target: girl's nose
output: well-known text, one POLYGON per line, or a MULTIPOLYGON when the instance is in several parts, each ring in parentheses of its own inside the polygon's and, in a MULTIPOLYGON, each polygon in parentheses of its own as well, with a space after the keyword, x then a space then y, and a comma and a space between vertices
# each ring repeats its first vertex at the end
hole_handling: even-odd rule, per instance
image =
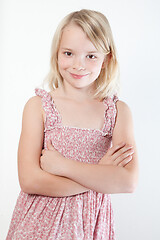
POLYGON ((84 70, 85 68, 85 63, 84 59, 83 59, 79 57, 77 58, 75 58, 73 64, 73 69, 80 71, 80 70, 84 70))

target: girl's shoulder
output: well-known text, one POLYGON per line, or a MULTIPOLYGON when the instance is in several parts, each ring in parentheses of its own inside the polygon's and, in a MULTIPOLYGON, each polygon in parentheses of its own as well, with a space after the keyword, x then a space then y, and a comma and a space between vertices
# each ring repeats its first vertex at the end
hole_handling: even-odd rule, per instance
POLYGON ((127 103, 126 103, 123 101, 117 101, 116 106, 117 110, 116 125, 116 129, 118 129, 122 132, 126 132, 124 131, 130 132, 133 127, 133 122, 131 110, 127 103))
POLYGON ((29 108, 33 109, 39 107, 37 108, 41 108, 41 97, 39 96, 33 96, 29 98, 26 103, 24 107, 25 108, 29 108))
POLYGON ((29 108, 33 108, 32 109, 36 108, 41 109, 42 107, 42 100, 41 96, 35 95, 37 96, 33 96, 29 98, 25 104, 26 105, 23 107, 27 108, 25 107, 29 108))
POLYGON ((29 117, 30 115, 34 116, 33 115, 38 118, 41 118, 42 117, 44 121, 45 114, 42 106, 42 100, 40 96, 31 96, 33 97, 29 98, 24 107, 23 114, 23 116, 29 117))
POLYGON ((117 110, 120 114, 124 115, 128 114, 126 115, 131 114, 131 112, 130 108, 127 103, 126 103, 123 101, 119 100, 116 102, 117 110))

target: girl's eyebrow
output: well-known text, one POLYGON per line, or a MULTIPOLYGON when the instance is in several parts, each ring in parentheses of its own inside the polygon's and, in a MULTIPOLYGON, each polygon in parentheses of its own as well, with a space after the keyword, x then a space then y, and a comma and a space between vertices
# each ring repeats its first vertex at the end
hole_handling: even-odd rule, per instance
POLYGON ((98 51, 88 51, 88 53, 98 53, 98 51))
MULTIPOLYGON (((74 51, 72 49, 68 48, 62 48, 62 50, 74 51)), ((98 53, 98 51, 93 51, 95 50, 91 51, 85 51, 88 53, 98 53)))
POLYGON ((62 50, 65 50, 72 51, 72 49, 66 48, 62 48, 62 50))

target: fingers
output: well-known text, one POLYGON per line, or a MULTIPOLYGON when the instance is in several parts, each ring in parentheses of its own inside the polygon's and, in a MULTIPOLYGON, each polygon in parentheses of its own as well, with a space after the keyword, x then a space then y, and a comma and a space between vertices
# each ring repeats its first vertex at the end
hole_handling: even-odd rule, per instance
POLYGON ((45 150, 44 148, 42 151, 42 156, 44 154, 45 150))
POLYGON ((120 166, 125 165, 130 161, 132 160, 132 156, 134 153, 134 152, 133 148, 129 147, 127 150, 117 157, 115 161, 114 160, 114 165, 116 165, 120 166))
POLYGON ((118 166, 125 167, 132 159, 132 155, 129 156, 123 160, 123 161, 118 164, 118 166))
MULTIPOLYGON (((51 141, 50 139, 47 143, 47 151, 48 150, 54 150, 54 148, 51 142, 51 141)), ((43 149, 41 153, 42 156, 45 152, 46 150, 46 149, 43 149)))
MULTIPOLYGON (((51 151, 55 150, 55 149, 52 144, 50 139, 47 143, 47 150, 53 150, 51 151)), ((41 156, 45 153, 46 149, 43 149, 41 153, 41 156)))
POLYGON ((47 149, 50 150, 54 150, 54 148, 50 139, 47 143, 47 149))
POLYGON ((119 144, 114 146, 113 147, 109 149, 110 155, 112 155, 116 152, 122 148, 127 144, 123 142, 119 144))
POLYGON ((115 146, 111 148, 109 154, 113 162, 114 161, 118 159, 119 159, 120 156, 124 158, 126 157, 125 154, 126 154, 131 150, 133 150, 133 146, 132 146, 128 144, 122 143, 120 144, 115 146))
POLYGON ((129 144, 127 144, 123 142, 119 144, 110 148, 108 152, 108 156, 110 160, 109 161, 110 164, 117 166, 124 166, 132 160, 132 156, 134 153, 133 146, 129 144))

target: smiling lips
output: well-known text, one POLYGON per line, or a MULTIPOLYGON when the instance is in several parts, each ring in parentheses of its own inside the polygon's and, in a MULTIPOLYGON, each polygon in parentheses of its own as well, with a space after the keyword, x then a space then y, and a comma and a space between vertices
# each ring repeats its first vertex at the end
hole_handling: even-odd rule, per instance
POLYGON ((89 74, 79 75, 71 73, 70 73, 72 77, 76 79, 80 79, 88 75, 89 74))

